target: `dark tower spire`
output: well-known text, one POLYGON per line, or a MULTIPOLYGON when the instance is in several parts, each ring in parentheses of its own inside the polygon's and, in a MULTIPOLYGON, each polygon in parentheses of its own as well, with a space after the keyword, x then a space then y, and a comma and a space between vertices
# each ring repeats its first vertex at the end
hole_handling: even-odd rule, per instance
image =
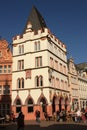
POLYGON ((47 27, 44 19, 34 5, 31 11, 25 26, 23 33, 26 31, 27 26, 29 22, 32 24, 32 30, 38 31, 36 30, 42 29, 43 31, 44 27, 47 27))

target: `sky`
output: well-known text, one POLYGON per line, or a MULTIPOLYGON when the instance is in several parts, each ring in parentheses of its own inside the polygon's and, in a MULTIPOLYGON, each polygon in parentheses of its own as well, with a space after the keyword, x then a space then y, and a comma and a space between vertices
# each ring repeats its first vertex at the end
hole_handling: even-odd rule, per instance
POLYGON ((75 64, 84 63, 82 62, 87 62, 87 0, 0 0, 0 38, 5 39, 7 40, 9 44, 12 44, 12 38, 17 35, 22 33, 31 10, 33 6, 35 6, 41 14, 43 17, 47 25, 48 29, 50 29, 51 33, 55 35, 58 38, 67 46, 67 54, 68 58, 71 57, 74 59, 75 64))

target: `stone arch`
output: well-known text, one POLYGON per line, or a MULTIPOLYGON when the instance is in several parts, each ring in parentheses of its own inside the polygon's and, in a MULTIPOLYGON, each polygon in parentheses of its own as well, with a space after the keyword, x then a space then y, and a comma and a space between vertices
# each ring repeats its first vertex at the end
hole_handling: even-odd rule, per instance
POLYGON ((22 101, 18 95, 17 96, 14 101, 13 105, 17 106, 16 107, 16 113, 19 113, 22 109, 22 105, 23 105, 22 101))
POLYGON ((43 92, 40 97, 38 99, 37 104, 41 106, 42 108, 42 112, 46 112, 47 110, 47 106, 48 102, 46 98, 43 94, 43 92))
POLYGON ((65 100, 63 96, 61 95, 59 99, 59 111, 62 111, 60 110, 64 109, 65 104, 65 100))
POLYGON ((30 96, 32 95, 28 95, 28 96, 25 101, 25 105, 27 105, 28 100, 31 99, 33 103, 34 104, 35 104, 34 99, 30 96))
POLYGON ((25 104, 27 108, 28 113, 32 113, 34 110, 34 103, 35 105, 33 98, 29 95, 31 94, 29 94, 25 101, 25 104))
POLYGON ((55 92, 52 99, 52 112, 53 114, 56 110, 56 106, 58 103, 58 97, 55 92))
POLYGON ((23 104, 21 98, 20 99, 19 95, 17 95, 13 103, 13 105, 16 105, 17 100, 20 100, 21 106, 23 104))
POLYGON ((38 99, 37 104, 40 105, 40 103, 42 100, 46 102, 47 105, 48 103, 48 102, 46 98, 43 93, 42 93, 38 99))

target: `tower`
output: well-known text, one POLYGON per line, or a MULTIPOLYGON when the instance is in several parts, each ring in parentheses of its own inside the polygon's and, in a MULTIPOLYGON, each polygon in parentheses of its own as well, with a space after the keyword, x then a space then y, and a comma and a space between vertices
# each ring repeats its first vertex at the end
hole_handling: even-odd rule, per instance
POLYGON ((66 52, 67 52, 65 44, 53 35, 49 30, 46 25, 45 21, 39 12, 35 7, 33 7, 30 14, 24 29, 23 33, 20 35, 15 36, 13 39, 13 66, 12 87, 12 108, 16 115, 19 111, 23 111, 25 115, 25 119, 27 120, 35 119, 35 115, 34 114, 37 109, 41 112, 41 119, 44 119, 44 112, 46 111, 51 115, 58 110, 65 109, 69 109, 69 97, 67 71, 67 61, 66 52))

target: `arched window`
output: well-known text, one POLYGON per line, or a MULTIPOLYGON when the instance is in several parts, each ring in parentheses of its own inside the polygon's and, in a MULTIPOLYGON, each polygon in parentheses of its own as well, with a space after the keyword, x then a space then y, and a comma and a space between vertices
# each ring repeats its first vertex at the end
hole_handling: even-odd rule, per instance
POLYGON ((21 80, 19 78, 17 81, 17 88, 21 88, 21 80))
POLYGON ((21 82, 21 88, 24 88, 24 79, 22 77, 21 82))
POLYGON ((20 99, 17 99, 16 104, 16 113, 19 113, 21 110, 21 103, 20 99))
POLYGON ((34 112, 33 111, 33 102, 31 98, 29 98, 27 103, 28 107, 28 113, 34 112))
POLYGON ((39 85, 39 80, 38 76, 35 77, 35 82, 37 88, 39 85))
POLYGON ((43 86, 43 77, 41 75, 39 78, 39 86, 43 86))
POLYGON ((35 85, 36 87, 41 86, 43 86, 43 77, 41 76, 36 76, 35 79, 35 85))

